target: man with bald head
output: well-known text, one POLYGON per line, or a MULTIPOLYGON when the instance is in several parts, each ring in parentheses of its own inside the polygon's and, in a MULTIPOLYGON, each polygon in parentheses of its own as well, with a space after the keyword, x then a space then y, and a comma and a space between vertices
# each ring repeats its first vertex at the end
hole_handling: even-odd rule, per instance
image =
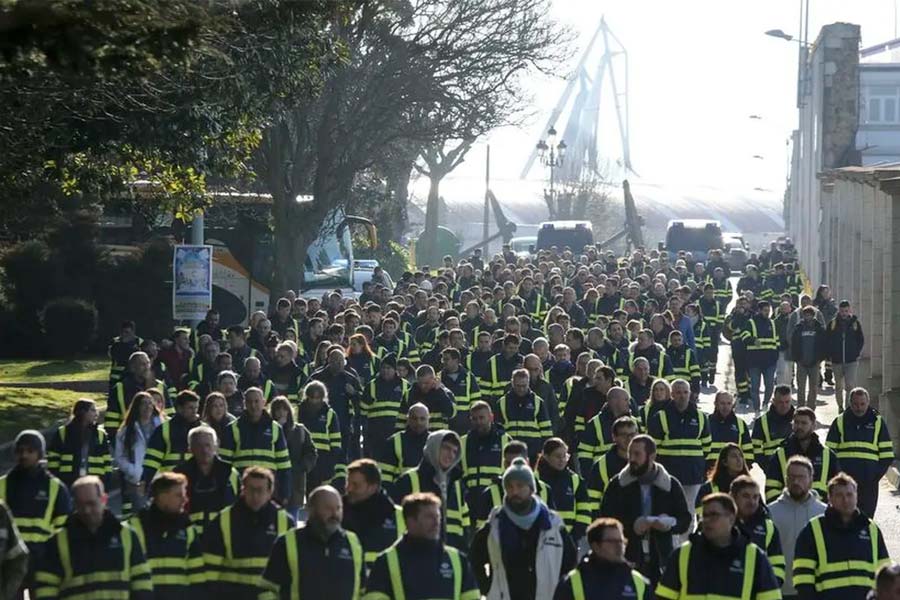
POLYGON ((389 490, 394 481, 407 471, 416 467, 422 459, 423 451, 429 433, 430 411, 423 403, 415 403, 408 409, 406 417, 406 429, 392 435, 383 446, 381 455, 375 457, 380 468, 383 485, 389 490))
POLYGON ((588 421, 584 431, 579 435, 579 442, 577 448, 577 456, 582 473, 588 474, 594 461, 598 460, 614 445, 613 430, 613 424, 621 417, 626 417, 630 416, 636 419, 637 415, 633 414, 628 392, 623 387, 613 386, 607 393, 607 401, 599 413, 588 421))
POLYGON ((356 533, 342 529, 343 507, 342 498, 335 488, 326 485, 316 488, 310 495, 308 501, 308 519, 304 527, 290 530, 278 538, 273 548, 262 576, 263 586, 284 600, 302 598, 332 598, 346 600, 359 598, 365 572, 362 547, 356 533))

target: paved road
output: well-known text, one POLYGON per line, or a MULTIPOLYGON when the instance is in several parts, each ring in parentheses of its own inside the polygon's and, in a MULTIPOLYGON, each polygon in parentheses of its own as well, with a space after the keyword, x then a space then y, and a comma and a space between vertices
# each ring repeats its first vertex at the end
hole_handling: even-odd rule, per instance
MULTIPOLYGON (((900 490, 886 478, 881 481, 881 491, 875 519, 886 539, 887 547, 892 558, 900 562, 900 490)), ((713 402, 716 391, 724 389, 736 395, 730 356, 730 348, 727 344, 720 346, 715 388, 706 393, 702 393, 700 399, 700 408, 710 414, 713 409, 713 402)), ((817 432, 824 443, 828 428, 839 413, 834 398, 833 389, 826 385, 824 393, 819 395, 816 410, 819 422, 817 432)), ((764 476, 762 470, 758 465, 753 465, 752 474, 759 483, 761 490, 764 489, 764 476)), ((750 426, 754 419, 754 412, 745 408, 739 408, 737 412, 750 426)))

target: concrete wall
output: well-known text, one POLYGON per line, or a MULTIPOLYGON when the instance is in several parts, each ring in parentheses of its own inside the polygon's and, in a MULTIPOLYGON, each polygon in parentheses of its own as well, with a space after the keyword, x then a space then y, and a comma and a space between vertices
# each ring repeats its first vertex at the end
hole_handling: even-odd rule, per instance
POLYGON ((822 217, 822 191, 817 177, 822 170, 860 163, 855 143, 859 119, 859 52, 860 30, 858 25, 839 23, 824 27, 808 55, 801 97, 799 126, 794 137, 795 148, 793 160, 789 202, 790 234, 798 248, 802 265, 814 286, 827 282, 831 277, 825 266, 833 250, 829 245, 830 235, 840 226, 822 217))
POLYGON ((828 241, 824 267, 836 298, 849 300, 862 325, 866 340, 859 372, 860 384, 868 389, 875 404, 885 416, 895 442, 895 451, 900 452, 900 355, 895 349, 900 347, 900 230, 900 164, 884 167, 851 167, 830 171, 822 175, 819 188, 822 211, 823 235, 828 241))

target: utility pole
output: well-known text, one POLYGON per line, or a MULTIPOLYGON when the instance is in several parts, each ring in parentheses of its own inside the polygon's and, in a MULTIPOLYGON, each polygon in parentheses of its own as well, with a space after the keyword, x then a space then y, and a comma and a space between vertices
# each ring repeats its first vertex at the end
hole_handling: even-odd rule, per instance
POLYGON ((490 146, 488 143, 486 153, 485 178, 484 211, 483 212, 483 228, 482 239, 485 240, 483 247, 483 254, 486 260, 490 243, 488 241, 489 235, 490 205, 490 146))

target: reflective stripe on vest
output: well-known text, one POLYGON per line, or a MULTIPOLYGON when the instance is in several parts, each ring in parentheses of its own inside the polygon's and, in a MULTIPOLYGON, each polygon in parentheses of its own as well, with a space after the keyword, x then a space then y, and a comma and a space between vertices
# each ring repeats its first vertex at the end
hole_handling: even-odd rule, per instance
MULTIPOLYGON (((830 456, 831 452, 827 448, 823 448, 822 455, 822 462, 821 471, 817 480, 813 482, 813 488, 821 494, 827 494, 827 489, 828 475, 830 468, 830 456)), ((779 448, 776 452, 778 458, 782 476, 782 483, 787 484, 787 462, 788 458, 783 448, 779 448)))
POLYGON ((658 413, 660 417, 660 422, 664 436, 657 451, 659 456, 674 456, 695 457, 700 456, 705 457, 702 440, 703 428, 705 421, 705 414, 701 411, 697 410, 698 420, 698 432, 696 438, 687 438, 669 439, 669 428, 667 418, 667 414, 665 410, 660 410, 658 413), (692 448, 671 448, 666 446, 689 446, 692 448))
POLYGON ((751 318, 749 321, 750 326, 754 343, 747 347, 748 350, 778 350, 778 339, 773 319, 768 319, 772 333, 772 337, 762 338, 758 337, 758 332, 755 319, 751 318))
MULTIPOLYGON (((569 573, 569 580, 574 600, 586 600, 586 597, 582 578, 579 570, 576 568, 569 573)), ((641 574, 632 569, 631 572, 632 580, 635 590, 637 599, 640 600, 645 596, 646 583, 641 574)))
MULTIPOLYGON (((406 600, 405 591, 403 584, 401 568, 397 551, 396 546, 391 546, 385 553, 391 583, 392 593, 392 600, 406 600)), ((461 597, 462 589, 462 566, 460 557, 458 551, 454 547, 445 546, 444 550, 450 561, 453 573, 453 598, 457 599, 461 597)))
MULTIPOLYGON (((227 569, 232 565, 229 563, 235 563, 233 552, 231 521, 231 513, 232 507, 229 506, 222 510, 219 517, 220 528, 223 541, 224 555, 224 560, 223 567, 227 569)), ((287 513, 282 510, 278 510, 277 515, 277 532, 279 536, 287 532, 289 527, 289 522, 287 517, 287 513)), ((261 560, 263 568, 269 557, 263 557, 261 560)))
MULTIPOLYGON (((108 571, 109 576, 105 577, 101 576, 104 583, 109 583, 115 581, 126 582, 130 580, 131 562, 131 529, 123 525, 119 533, 123 555, 123 569, 120 573, 117 569, 108 571)), ((60 585, 60 590, 63 591, 69 587, 73 587, 73 571, 68 536, 68 532, 65 528, 60 530, 56 537, 58 554, 63 573, 63 579, 60 585)), ((81 580, 84 576, 79 576, 76 582, 79 586, 84 584, 81 580)))
POLYGON ((882 419, 880 415, 876 416, 875 421, 872 442, 854 441, 846 442, 844 435, 844 417, 842 413, 837 419, 837 427, 839 435, 839 442, 833 449, 838 454, 838 458, 852 458, 866 460, 879 460, 879 441, 882 424, 882 419))
MULTIPOLYGON (((745 550, 744 569, 741 596, 715 595, 716 600, 727 600, 732 598, 744 600, 751 600, 755 575, 757 555, 757 548, 753 543, 748 543, 745 550)), ((680 590, 679 599, 708 597, 705 595, 689 594, 688 571, 692 542, 686 542, 680 549, 679 559, 680 590)))
MULTIPOLYGON (((297 532, 285 539, 285 544, 287 561, 291 574, 291 592, 290 597, 297 599, 301 598, 300 591, 300 573, 299 556, 297 540, 297 532)), ((350 548, 354 567, 354 584, 353 593, 351 597, 355 600, 360 597, 361 584, 360 575, 363 565, 363 552, 361 544, 356 534, 350 531, 345 531, 350 548)))
MULTIPOLYGON (((60 487, 60 482, 55 478, 50 477, 49 482, 48 501, 43 517, 21 517, 13 515, 15 523, 20 530, 21 538, 27 543, 39 543, 47 541, 53 534, 55 530, 53 523, 53 513, 60 487)), ((0 478, 0 498, 7 500, 7 474, 0 478)))
MULTIPOLYGON (((871 586, 878 566, 878 529, 874 521, 870 520, 868 525, 871 544, 871 561, 840 561, 829 563, 827 557, 827 546, 824 539, 820 516, 809 521, 816 547, 817 561, 815 572, 816 576, 816 592, 823 591, 824 583, 817 581, 820 574, 834 573, 850 569, 857 570, 863 570, 871 574, 871 579, 864 585, 871 586)), ((858 583, 850 583, 850 585, 863 585, 858 583)))

